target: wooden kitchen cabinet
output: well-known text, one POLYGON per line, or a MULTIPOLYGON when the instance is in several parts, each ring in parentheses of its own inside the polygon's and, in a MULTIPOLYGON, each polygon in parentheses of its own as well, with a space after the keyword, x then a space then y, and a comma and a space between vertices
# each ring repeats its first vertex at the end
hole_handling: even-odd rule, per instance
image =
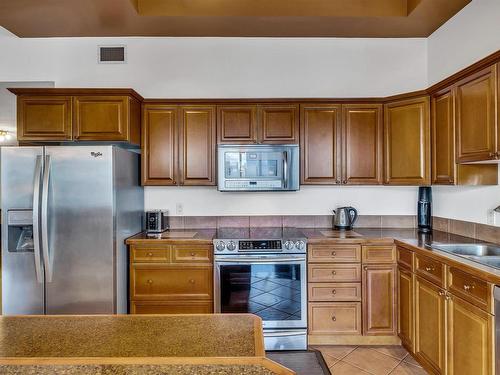
POLYGON ((447 356, 446 349, 446 310, 447 306, 444 290, 420 277, 419 275, 415 279, 415 354, 417 359, 428 368, 437 374, 446 374, 446 362, 447 356))
POLYGON ((384 111, 384 158, 384 183, 391 185, 429 185, 431 181, 430 174, 430 102, 428 96, 400 101, 385 104, 384 111))
POLYGON ((179 183, 182 185, 215 185, 216 181, 215 173, 216 143, 216 110, 215 106, 182 106, 180 109, 179 156, 179 183))
POLYGON ((415 330, 414 311, 414 277, 411 272, 401 267, 398 267, 397 274, 397 282, 398 288, 397 301, 398 309, 397 320, 398 324, 397 333, 406 349, 411 352, 414 352, 414 334, 415 330))
POLYGON ((17 98, 17 136, 19 141, 49 141, 53 140, 62 141, 68 141, 72 139, 73 126, 72 125, 72 98, 69 96, 38 96, 24 95, 17 98))
POLYGON ((496 108, 498 99, 497 84, 497 66, 494 65, 471 75, 457 83, 456 88, 456 157, 458 163, 481 161, 495 160, 500 157, 497 135, 498 129, 498 120, 496 117, 496 108))
POLYGON ((343 184, 360 184, 365 185, 378 184, 382 184, 383 136, 383 109, 382 105, 374 104, 346 104, 342 106, 342 143, 341 147, 342 159, 341 163, 342 167, 342 176, 341 180, 343 184))
POLYGON ((495 373, 494 348, 494 317, 464 300, 453 295, 449 295, 448 312, 448 337, 448 347, 447 374, 451 375, 457 374, 492 375, 495 373))
POLYGON ((177 184, 177 176, 178 154, 177 150, 178 144, 177 140, 178 136, 178 112, 177 107, 173 106, 145 104, 143 108, 142 133, 142 181, 143 185, 173 185, 177 184))
POLYGON ((494 185, 498 184, 498 164, 457 164, 455 152, 455 117, 456 90, 452 87, 448 87, 433 95, 432 98, 432 116, 431 120, 432 138, 432 184, 449 185, 494 185))
POLYGON ((145 104, 143 108, 142 143, 142 185, 216 185, 216 135, 216 110, 215 106, 176 106, 157 104, 145 104))
POLYGON ((23 142, 82 141, 94 141, 125 142, 136 145, 140 144, 141 130, 141 112, 140 103, 142 99, 135 91, 127 89, 93 89, 15 88, 9 90, 17 95, 18 133, 18 141, 23 142))
POLYGON ((391 264, 387 264, 373 265, 372 264, 363 266, 362 282, 363 298, 363 335, 394 335, 396 332, 396 282, 395 276, 396 266, 391 264))
POLYGON ((325 185, 338 184, 341 182, 340 154, 341 110, 341 105, 308 105, 301 105, 300 139, 301 145, 301 184, 327 184, 325 185))
POLYGON ((361 320, 361 303, 357 302, 332 302, 328 303, 316 302, 310 302, 308 309, 309 326, 308 329, 310 335, 358 335, 362 333, 361 320))
POLYGON ((213 313, 213 249, 212 245, 190 244, 186 242, 170 244, 139 244, 130 246, 130 263, 129 267, 130 279, 129 289, 130 307, 130 314, 147 314, 213 313))
POLYGON ((286 143, 291 144, 295 144, 299 142, 299 109, 298 105, 292 104, 251 104, 247 105, 224 105, 218 106, 217 111, 218 117, 217 121, 218 139, 218 143, 227 143, 250 144, 254 143, 273 144, 281 144, 286 143))

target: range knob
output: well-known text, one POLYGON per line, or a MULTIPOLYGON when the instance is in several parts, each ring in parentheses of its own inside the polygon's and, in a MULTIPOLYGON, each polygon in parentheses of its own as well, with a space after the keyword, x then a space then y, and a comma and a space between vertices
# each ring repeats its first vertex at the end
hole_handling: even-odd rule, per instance
POLYGON ((236 248, 236 243, 234 241, 230 241, 227 245, 227 249, 231 251, 234 251, 236 248))
POLYGON ((287 241, 289 240, 285 241, 284 245, 285 249, 290 250, 292 250, 294 248, 294 244, 293 241, 287 241))
POLYGON ((223 251, 226 247, 225 243, 222 241, 218 241, 216 245, 216 249, 219 251, 223 251))
POLYGON ((295 247, 299 250, 304 250, 305 248, 305 242, 301 240, 297 241, 296 240, 295 247))

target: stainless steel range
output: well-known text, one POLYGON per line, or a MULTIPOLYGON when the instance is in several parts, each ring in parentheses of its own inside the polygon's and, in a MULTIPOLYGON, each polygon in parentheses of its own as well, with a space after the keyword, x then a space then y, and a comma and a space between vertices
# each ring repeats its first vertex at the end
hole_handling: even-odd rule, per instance
POLYGON ((265 350, 307 350, 307 304, 306 259, 307 240, 301 232, 292 228, 257 228, 233 229, 229 228, 218 231, 217 237, 214 241, 215 265, 214 299, 215 313, 252 313, 261 317, 263 321, 265 344, 265 350))

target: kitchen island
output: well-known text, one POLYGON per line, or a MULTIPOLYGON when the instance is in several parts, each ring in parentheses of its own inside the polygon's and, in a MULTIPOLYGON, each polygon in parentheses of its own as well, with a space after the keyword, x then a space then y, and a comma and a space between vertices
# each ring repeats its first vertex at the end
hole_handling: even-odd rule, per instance
POLYGON ((173 374, 293 374, 293 372, 265 358, 263 346, 262 325, 260 318, 250 314, 226 314, 222 315, 163 315, 69 316, 28 316, 0 317, 0 373, 5 374, 173 374))

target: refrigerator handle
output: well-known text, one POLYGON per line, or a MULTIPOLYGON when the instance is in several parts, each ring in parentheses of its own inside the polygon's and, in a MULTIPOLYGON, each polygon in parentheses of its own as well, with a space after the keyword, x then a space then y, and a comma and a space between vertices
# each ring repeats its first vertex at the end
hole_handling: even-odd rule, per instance
POLYGON ((33 211, 32 209, 33 235, 34 250, 35 268, 36 276, 38 283, 43 283, 43 275, 41 259, 40 240, 40 231, 39 233, 40 225, 39 221, 40 215, 40 189, 42 166, 42 156, 39 155, 36 157, 35 172, 33 190, 33 211))
POLYGON ((47 283, 52 281, 52 275, 53 271, 52 267, 53 263, 51 257, 49 249, 48 232, 48 205, 49 187, 49 183, 51 163, 51 159, 50 155, 46 155, 45 158, 44 171, 43 176, 41 200, 41 230, 43 259, 45 267, 46 279, 47 283))

